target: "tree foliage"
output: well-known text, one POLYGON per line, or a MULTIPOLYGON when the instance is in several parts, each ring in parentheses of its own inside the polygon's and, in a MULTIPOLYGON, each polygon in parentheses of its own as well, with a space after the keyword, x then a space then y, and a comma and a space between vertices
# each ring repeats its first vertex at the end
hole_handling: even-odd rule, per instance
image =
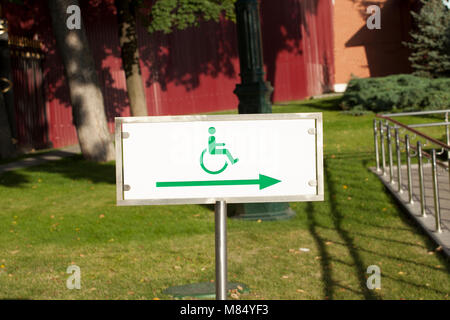
POLYGON ((412 52, 409 59, 416 75, 428 77, 450 77, 450 10, 444 4, 442 0, 421 0, 423 6, 419 13, 412 12, 417 28, 411 32, 412 41, 407 44, 412 52))
POLYGON ((145 23, 149 32, 161 31, 165 33, 169 33, 176 29, 184 29, 191 26, 197 26, 200 21, 218 21, 222 15, 227 19, 234 21, 235 17, 234 4, 236 0, 157 0, 152 3, 151 7, 145 7, 142 0, 136 0, 143 6, 146 13, 145 18, 145 23))

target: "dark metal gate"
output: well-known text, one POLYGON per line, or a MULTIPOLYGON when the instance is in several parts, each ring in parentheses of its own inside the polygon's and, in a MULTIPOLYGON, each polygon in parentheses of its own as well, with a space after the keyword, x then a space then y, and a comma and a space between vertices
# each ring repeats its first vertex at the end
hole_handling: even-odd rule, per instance
POLYGON ((43 74, 42 65, 43 54, 41 50, 41 42, 26 38, 10 36, 9 40, 11 59, 11 68, 14 96, 16 131, 16 135, 19 147, 26 150, 49 148, 48 127, 47 122, 43 74))

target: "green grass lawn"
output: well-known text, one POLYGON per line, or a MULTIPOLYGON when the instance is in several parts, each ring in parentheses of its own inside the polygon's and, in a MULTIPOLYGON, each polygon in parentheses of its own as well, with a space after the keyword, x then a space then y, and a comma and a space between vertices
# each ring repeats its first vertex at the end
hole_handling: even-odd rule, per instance
MULTIPOLYGON (((0 299, 171 299, 162 293, 167 287, 214 280, 214 213, 210 207, 194 205, 172 206, 115 207, 115 163, 97 164, 75 157, 23 170, 5 173, 0 178, 0 299), (66 268, 74 263, 81 268, 82 290, 68 290, 66 268)), ((228 264, 230 281, 246 283, 252 291, 241 295, 239 299, 449 299, 450 283, 450 263, 436 247, 402 211, 377 178, 367 170, 374 164, 372 127, 373 115, 355 117, 341 113, 337 106, 338 99, 312 100, 275 107, 273 112, 324 112, 324 134, 325 202, 292 203, 297 215, 289 221, 267 222, 252 222, 228 219, 228 264), (366 285, 367 269, 371 265, 380 266, 382 276, 380 290, 369 290, 366 285), (299 251, 308 247, 309 252, 299 251)))

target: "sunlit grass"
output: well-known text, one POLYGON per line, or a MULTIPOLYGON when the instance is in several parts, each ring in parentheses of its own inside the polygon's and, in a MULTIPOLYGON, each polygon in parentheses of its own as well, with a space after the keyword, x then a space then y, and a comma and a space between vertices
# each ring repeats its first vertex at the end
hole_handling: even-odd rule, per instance
MULTIPOLYGON (((166 287, 214 280, 214 214, 210 207, 193 205, 177 206, 115 207, 115 169, 113 163, 97 164, 85 161, 80 156, 0 175, 0 299, 20 298, 31 299, 171 299, 162 293, 166 287), (79 265, 82 273, 82 290, 66 289, 66 268, 72 264, 79 265)), ((269 222, 252 222, 228 219, 228 250, 229 280, 244 283, 250 287, 251 293, 241 295, 241 299, 448 299, 450 284, 450 263, 407 217, 368 168, 373 165, 372 115, 356 117, 340 113, 335 99, 312 100, 274 107, 274 112, 323 112, 324 124, 325 202, 291 204, 297 215, 289 221, 269 222), (379 265, 382 275, 381 290, 370 290, 366 287, 367 269, 371 265, 379 265)))

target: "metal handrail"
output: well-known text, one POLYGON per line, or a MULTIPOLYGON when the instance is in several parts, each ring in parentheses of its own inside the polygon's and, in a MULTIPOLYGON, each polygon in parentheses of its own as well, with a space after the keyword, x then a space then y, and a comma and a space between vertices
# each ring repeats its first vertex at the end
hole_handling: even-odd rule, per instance
POLYGON ((376 115, 376 117, 384 120, 374 119, 374 139, 376 158, 376 170, 384 176, 387 176, 385 140, 387 145, 389 173, 389 184, 393 185, 398 184, 396 192, 403 193, 402 183, 401 160, 401 143, 405 144, 407 171, 409 204, 414 205, 411 167, 411 158, 417 156, 418 160, 418 166, 421 214, 423 218, 427 218, 425 207, 425 194, 424 181, 423 156, 427 157, 431 163, 432 171, 434 208, 436 232, 442 233, 440 213, 439 188, 437 176, 437 166, 439 165, 445 168, 449 173, 449 183, 450 181, 450 136, 448 116, 450 110, 440 110, 436 111, 431 111, 391 114, 376 115), (407 125, 391 118, 394 116, 404 116, 430 114, 445 113, 445 123, 440 123, 428 124, 430 126, 434 126, 441 125, 446 127, 447 144, 446 144, 419 131, 412 127, 426 127, 427 124, 413 125, 407 125), (410 146, 410 138, 408 134, 405 135, 405 139, 400 139, 399 129, 404 129, 414 134, 415 137, 420 137, 433 144, 442 148, 442 153, 437 153, 434 147, 429 154, 423 150, 421 141, 417 141, 417 147, 410 146), (397 181, 394 181, 393 158, 392 142, 395 142, 397 166, 397 181), (446 150, 448 159, 448 165, 436 159, 436 154, 441 154, 446 150), (379 144, 378 137, 380 137, 381 149, 381 169, 380 167, 379 144), (415 150, 415 154, 411 155, 410 149, 415 150), (396 136, 392 137, 392 129, 396 136), (382 123, 385 119, 385 124, 382 123))
POLYGON ((398 126, 410 131, 416 135, 421 137, 441 147, 446 149, 448 151, 450 150, 450 146, 444 143, 443 142, 428 136, 419 131, 418 131, 413 128, 389 117, 382 115, 376 115, 376 117, 384 119, 389 121, 397 125, 398 126))
POLYGON ((450 122, 433 122, 435 123, 431 123, 415 124, 409 124, 407 125, 411 128, 428 127, 441 126, 446 126, 450 125, 450 122))
POLYGON ((447 110, 436 110, 424 111, 412 112, 394 113, 383 114, 380 116, 394 117, 405 116, 424 115, 433 114, 450 113, 450 109, 445 109, 447 110))

